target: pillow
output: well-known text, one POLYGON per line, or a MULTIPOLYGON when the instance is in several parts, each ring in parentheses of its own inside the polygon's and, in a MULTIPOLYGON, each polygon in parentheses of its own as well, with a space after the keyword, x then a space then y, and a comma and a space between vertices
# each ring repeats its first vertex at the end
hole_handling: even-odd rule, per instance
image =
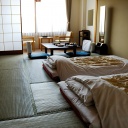
POLYGON ((64 82, 66 82, 68 88, 78 96, 81 101, 86 105, 84 106, 90 106, 94 104, 92 94, 90 90, 90 89, 83 85, 83 84, 71 79, 68 79, 64 82))

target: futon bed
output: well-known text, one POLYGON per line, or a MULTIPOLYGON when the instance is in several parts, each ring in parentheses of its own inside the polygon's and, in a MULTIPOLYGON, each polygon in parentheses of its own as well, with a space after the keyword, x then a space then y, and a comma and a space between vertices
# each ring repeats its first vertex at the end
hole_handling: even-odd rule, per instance
POLYGON ((46 60, 43 60, 43 67, 48 74, 50 74, 50 77, 53 79, 58 78, 56 79, 65 80, 70 77, 76 75, 81 75, 98 76, 108 75, 122 73, 127 73, 128 71, 128 60, 114 55, 110 55, 108 56, 94 56, 78 57, 68 58, 61 56, 48 56, 46 60))
POLYGON ((127 109, 128 103, 128 73, 122 73, 124 74, 109 75, 96 77, 92 76, 79 75, 71 77, 64 81, 59 82, 58 84, 60 88, 60 90, 62 94, 67 101, 73 108, 76 113, 85 124, 90 128, 127 128, 128 123, 128 113, 127 109))

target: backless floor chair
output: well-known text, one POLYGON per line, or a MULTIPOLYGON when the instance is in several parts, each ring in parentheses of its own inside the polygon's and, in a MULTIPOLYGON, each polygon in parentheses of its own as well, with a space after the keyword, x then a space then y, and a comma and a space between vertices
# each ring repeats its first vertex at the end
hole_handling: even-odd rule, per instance
POLYGON ((27 42, 27 49, 28 57, 31 59, 46 59, 47 57, 48 55, 49 57, 49 54, 42 52, 36 53, 32 53, 32 47, 30 42, 27 42))
MULTIPOLYGON (((82 49, 81 51, 76 51, 76 56, 90 56, 91 52, 90 53, 91 49, 91 44, 92 44, 91 40, 83 40, 82 49)), ((73 52, 67 52, 66 54, 70 56, 70 57, 74 57, 74 56, 73 52)))

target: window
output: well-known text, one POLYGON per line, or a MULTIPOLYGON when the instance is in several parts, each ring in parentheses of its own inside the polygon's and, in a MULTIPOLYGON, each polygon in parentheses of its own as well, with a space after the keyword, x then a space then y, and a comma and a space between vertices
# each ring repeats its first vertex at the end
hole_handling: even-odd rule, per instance
POLYGON ((43 33, 48 34, 59 33, 66 32, 67 30, 67 22, 66 9, 66 5, 65 0, 43 0, 40 2, 34 2, 31 0, 22 0, 21 6, 22 8, 22 32, 25 33, 34 33, 32 32, 39 33, 43 33))

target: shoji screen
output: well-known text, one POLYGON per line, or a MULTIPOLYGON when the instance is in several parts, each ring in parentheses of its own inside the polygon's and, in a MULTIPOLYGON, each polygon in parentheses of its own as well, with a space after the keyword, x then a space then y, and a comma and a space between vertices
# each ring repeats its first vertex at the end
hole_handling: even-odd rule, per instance
POLYGON ((20 0, 0 0, 0 53, 4 53, 4 52, 12 54, 11 53, 19 52, 17 53, 21 53, 20 52, 22 53, 22 45, 21 30, 21 16, 20 12, 21 14, 20 4, 20 0))

